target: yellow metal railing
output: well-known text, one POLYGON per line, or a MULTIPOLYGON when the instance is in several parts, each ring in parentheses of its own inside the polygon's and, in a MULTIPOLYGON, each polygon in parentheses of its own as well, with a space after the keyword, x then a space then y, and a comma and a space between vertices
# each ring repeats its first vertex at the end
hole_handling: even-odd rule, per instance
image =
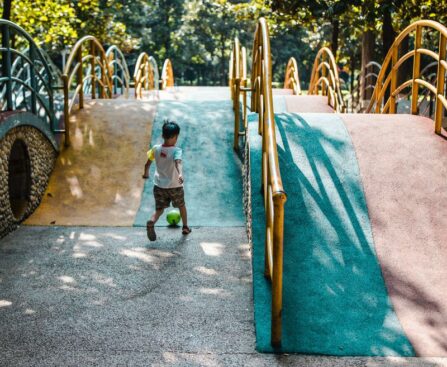
POLYGON ((315 58, 312 71, 308 94, 313 95, 321 94, 328 97, 328 104, 337 112, 345 112, 345 104, 341 93, 339 76, 337 66, 332 51, 326 47, 320 49, 315 58))
POLYGON ((112 98, 112 83, 109 71, 108 60, 105 52, 99 41, 94 36, 85 36, 78 41, 72 49, 64 69, 62 77, 64 86, 64 112, 65 134, 65 145, 68 146, 70 141, 69 122, 69 117, 75 103, 77 101, 80 110, 84 107, 84 94, 90 91, 92 100, 96 98, 96 88, 99 87, 99 94, 100 98, 112 98))
POLYGON ((170 87, 174 87, 174 74, 172 64, 170 60, 171 59, 166 59, 163 66, 161 80, 162 86, 161 84, 161 89, 165 89, 170 87))
POLYGON ((118 95, 118 88, 122 89, 121 90, 121 94, 128 98, 130 79, 130 75, 127 64, 126 60, 122 52, 116 45, 113 45, 108 48, 106 52, 106 56, 108 61, 108 67, 109 77, 111 78, 111 82, 113 86, 113 93, 118 95))
POLYGON ((411 114, 418 114, 418 105, 419 87, 424 87, 430 91, 435 97, 435 112, 434 116, 435 126, 435 132, 440 135, 442 128, 443 109, 447 109, 447 102, 445 88, 445 82, 447 65, 446 56, 447 28, 439 23, 434 21, 426 20, 420 20, 410 25, 401 32, 393 43, 383 63, 367 112, 386 113, 396 113, 396 100, 400 92, 406 88, 411 87, 411 114), (437 78, 434 86, 427 80, 422 79, 421 74, 421 55, 427 56, 437 62, 437 78), (409 58, 413 58, 412 78, 398 85, 398 70, 409 58), (430 33, 430 43, 433 39, 433 32, 438 32, 438 43, 436 52, 427 48, 423 47, 423 33, 430 33), (403 55, 399 57, 399 47, 405 38, 412 36, 414 41, 412 44, 414 49, 407 52, 403 55), (385 102, 385 95, 387 98, 385 102))
POLYGON ((134 72, 134 76, 135 98, 142 98, 143 90, 147 90, 158 89, 158 71, 154 67, 153 62, 150 57, 146 52, 142 52, 139 56, 137 60, 134 72))
POLYGON ((284 206, 286 198, 282 183, 279 166, 276 138, 272 91, 272 69, 269 33, 267 23, 263 17, 257 23, 254 40, 251 82, 253 89, 251 97, 251 109, 259 114, 259 132, 262 136, 262 180, 265 209, 266 228, 265 233, 265 276, 272 281, 272 309, 271 342, 274 347, 281 345, 282 323, 282 291, 283 269, 284 206))
POLYGON ((246 49, 245 47, 241 47, 238 38, 235 38, 230 58, 229 77, 229 82, 231 97, 233 101, 233 108, 235 116, 234 133, 234 144, 233 146, 235 150, 239 150, 239 136, 245 136, 247 128, 247 93, 250 89, 247 88, 247 70, 246 49), (244 130, 240 132, 240 97, 241 93, 243 100, 242 113, 244 130))
POLYGON ((300 80, 299 77, 298 72, 298 68, 296 60, 294 57, 291 57, 288 62, 286 68, 284 83, 284 89, 292 89, 294 95, 298 95, 301 94, 300 80))

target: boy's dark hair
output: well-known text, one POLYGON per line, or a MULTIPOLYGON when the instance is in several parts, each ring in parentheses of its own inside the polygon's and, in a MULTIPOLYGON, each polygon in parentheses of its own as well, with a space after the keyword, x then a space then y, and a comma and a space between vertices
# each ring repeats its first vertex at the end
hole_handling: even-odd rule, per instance
POLYGON ((169 139, 177 135, 179 135, 180 131, 180 127, 179 126, 176 122, 167 120, 165 120, 162 129, 162 137, 165 139, 169 139))

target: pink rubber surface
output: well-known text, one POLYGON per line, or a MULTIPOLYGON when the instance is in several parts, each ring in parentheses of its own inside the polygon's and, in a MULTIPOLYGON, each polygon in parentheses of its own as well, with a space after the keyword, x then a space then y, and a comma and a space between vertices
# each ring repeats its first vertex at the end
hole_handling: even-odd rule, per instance
POLYGON ((285 96, 286 103, 288 112, 294 112, 298 113, 313 112, 333 113, 335 111, 328 104, 328 96, 306 95, 291 95, 289 96, 285 96))
POLYGON ((368 206, 376 249, 388 290, 397 314, 409 339, 419 356, 447 356, 447 139, 434 134, 434 122, 426 118, 409 115, 347 115, 341 115, 352 138, 356 151, 368 206))

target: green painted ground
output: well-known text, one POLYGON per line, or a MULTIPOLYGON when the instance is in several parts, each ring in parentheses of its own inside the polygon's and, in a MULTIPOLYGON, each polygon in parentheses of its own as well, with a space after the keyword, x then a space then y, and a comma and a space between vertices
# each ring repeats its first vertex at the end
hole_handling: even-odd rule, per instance
MULTIPOLYGON (((348 356, 353 355, 376 356, 412 356, 415 352, 404 334, 388 297, 374 248, 371 228, 354 149, 344 123, 334 114, 277 114, 277 136, 280 162, 284 187, 288 195, 286 207, 284 255, 283 352, 291 352, 348 356)), ((258 350, 270 353, 270 321, 271 299, 270 286, 263 276, 264 213, 262 199, 259 193, 261 140, 257 134, 256 122, 251 122, 250 127, 253 228, 253 259, 255 316, 258 350)))
MULTIPOLYGON (((161 130, 162 123, 166 119, 174 120, 180 124, 181 131, 177 145, 183 149, 183 159, 185 183, 185 198, 189 219, 189 224, 193 226, 226 227, 245 225, 245 218, 243 213, 241 168, 239 158, 232 151, 234 118, 231 101, 225 100, 190 100, 186 101, 161 101, 158 105, 152 135, 152 144, 162 143, 161 130)), ((154 165, 151 169, 151 179, 147 180, 145 184, 141 204, 134 223, 135 226, 145 226, 148 219, 154 209, 153 188, 153 181, 154 165)), ((164 215, 156 225, 163 226, 167 225, 164 215)))

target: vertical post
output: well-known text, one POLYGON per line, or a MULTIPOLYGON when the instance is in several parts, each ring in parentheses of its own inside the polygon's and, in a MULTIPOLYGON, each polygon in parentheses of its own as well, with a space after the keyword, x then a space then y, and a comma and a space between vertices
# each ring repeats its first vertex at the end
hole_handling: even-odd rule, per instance
POLYGON ((416 84, 416 79, 418 79, 420 74, 420 58, 421 60, 420 54, 418 51, 421 46, 422 36, 422 29, 421 25, 416 27, 415 42, 414 51, 413 74, 412 94, 411 101, 411 114, 418 114, 418 104, 419 86, 417 82, 416 84))
POLYGON ((37 114, 37 84, 35 67, 35 48, 33 44, 30 44, 29 53, 30 58, 31 62, 30 67, 30 73, 31 95, 31 110, 33 114, 37 114))
POLYGON ((65 145, 67 148, 70 144, 70 140, 69 119, 69 92, 68 77, 65 73, 62 76, 63 85, 64 101, 64 118, 65 140, 65 145))
POLYGON ((91 72, 90 78, 91 82, 91 97, 92 99, 96 99, 96 58, 95 54, 96 50, 95 49, 95 45, 93 41, 91 41, 90 50, 91 60, 90 58, 91 72))
POLYGON ((274 347, 278 347, 281 345, 282 323, 282 294, 283 272, 283 238, 284 216, 284 204, 286 199, 284 193, 275 193, 273 197, 274 207, 274 217, 273 240, 273 265, 272 294, 272 311, 271 342, 274 347))
POLYGON ((239 148, 239 142, 240 120, 240 77, 235 80, 234 86, 235 92, 234 90, 233 102, 235 119, 234 136, 234 147, 233 145, 234 150, 238 150, 239 148))
POLYGON ((79 91, 79 107, 80 109, 84 108, 84 88, 83 71, 82 50, 82 45, 80 45, 80 46, 77 53, 77 61, 79 65, 77 72, 77 84, 81 86, 80 90, 79 91))
POLYGON ((2 62, 2 74, 7 77, 6 86, 6 109, 10 112, 13 108, 12 91, 12 87, 11 70, 12 64, 10 46, 10 39, 9 28, 7 24, 2 24, 2 46, 7 51, 3 51, 2 58, 4 58, 4 62, 2 62))
POLYGON ((437 77, 437 90, 435 110, 435 133, 440 134, 442 129, 443 105, 439 97, 440 95, 444 96, 445 78, 445 69, 440 60, 446 60, 446 37, 440 33, 439 50, 439 55, 437 77))
POLYGON ((390 100, 389 113, 394 114, 396 113, 396 97, 394 94, 395 89, 396 91, 397 83, 397 71, 394 67, 397 62, 398 56, 398 46, 393 44, 392 49, 392 56, 391 71, 390 92, 389 96, 390 100))

